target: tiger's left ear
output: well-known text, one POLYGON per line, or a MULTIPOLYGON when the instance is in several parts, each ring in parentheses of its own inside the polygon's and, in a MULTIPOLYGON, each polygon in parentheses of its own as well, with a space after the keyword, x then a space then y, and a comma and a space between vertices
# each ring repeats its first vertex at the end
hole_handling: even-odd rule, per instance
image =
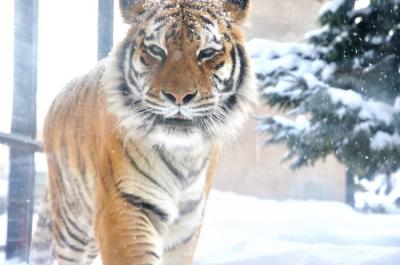
POLYGON ((145 0, 119 0, 121 14, 123 18, 125 23, 130 23, 134 21, 141 15, 145 12, 145 0))
POLYGON ((224 0, 224 9, 230 14, 231 18, 234 23, 240 23, 245 21, 248 15, 250 7, 250 0, 224 0))

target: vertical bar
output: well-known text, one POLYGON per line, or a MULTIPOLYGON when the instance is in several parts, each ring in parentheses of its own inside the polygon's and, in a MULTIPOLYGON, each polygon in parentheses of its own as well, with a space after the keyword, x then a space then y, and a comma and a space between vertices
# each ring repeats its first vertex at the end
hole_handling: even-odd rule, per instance
MULTIPOLYGON (((36 135, 36 100, 37 78, 37 47, 38 25, 38 0, 15 0, 15 23, 14 36, 15 40, 14 55, 14 90, 13 103, 12 124, 11 128, 12 132, 18 134, 34 139, 36 135)), ((10 149, 9 201, 8 208, 8 221, 6 255, 6 259, 17 258, 27 262, 29 257, 29 248, 31 237, 31 232, 33 208, 33 192, 35 172, 34 159, 34 151, 29 146, 19 145, 12 145, 10 149)))
POLYGON ((114 8, 114 0, 98 0, 98 57, 98 61, 106 57, 110 51, 113 45, 113 25, 114 25, 113 21, 114 15, 113 16, 114 8))
POLYGON ((346 174, 346 203, 349 205, 353 207, 355 206, 355 197, 354 199, 355 191, 355 184, 354 175, 350 169, 347 169, 346 174))

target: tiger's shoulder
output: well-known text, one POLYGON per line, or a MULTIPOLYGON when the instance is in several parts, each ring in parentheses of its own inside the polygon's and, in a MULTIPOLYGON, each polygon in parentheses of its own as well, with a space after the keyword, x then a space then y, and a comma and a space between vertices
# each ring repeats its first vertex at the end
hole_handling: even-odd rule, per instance
POLYGON ((103 78, 106 67, 106 60, 102 60, 89 72, 74 79, 65 85, 58 95, 54 99, 49 109, 45 120, 43 134, 43 139, 46 151, 65 149, 65 146, 69 144, 72 145, 80 137, 80 144, 86 145, 95 138, 97 138, 96 134, 99 134, 102 124, 108 123, 102 119, 108 119, 106 97, 102 89, 103 85, 103 78))

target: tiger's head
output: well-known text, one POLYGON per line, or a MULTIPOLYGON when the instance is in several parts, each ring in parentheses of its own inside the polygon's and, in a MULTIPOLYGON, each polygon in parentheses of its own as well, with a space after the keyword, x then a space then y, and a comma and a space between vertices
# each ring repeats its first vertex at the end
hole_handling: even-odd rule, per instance
POLYGON ((121 12, 125 22, 131 26, 125 39, 112 53, 105 87, 111 111, 119 117, 121 125, 130 137, 141 137, 145 135, 147 139, 161 143, 171 142, 177 145, 195 143, 199 140, 220 140, 235 133, 256 100, 256 88, 240 30, 240 26, 247 16, 249 9, 249 0, 120 0, 121 12))

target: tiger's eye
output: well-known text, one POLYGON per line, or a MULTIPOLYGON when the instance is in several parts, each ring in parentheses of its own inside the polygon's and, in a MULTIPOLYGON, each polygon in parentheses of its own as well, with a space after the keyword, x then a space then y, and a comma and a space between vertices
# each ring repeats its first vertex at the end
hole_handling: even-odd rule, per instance
POLYGON ((218 54, 218 51, 212 48, 209 48, 205 49, 201 51, 200 52, 198 56, 198 60, 201 61, 212 59, 214 57, 218 54))
POLYGON ((155 45, 151 45, 147 47, 146 48, 146 52, 153 57, 160 60, 164 60, 165 58, 165 53, 163 49, 155 45))

